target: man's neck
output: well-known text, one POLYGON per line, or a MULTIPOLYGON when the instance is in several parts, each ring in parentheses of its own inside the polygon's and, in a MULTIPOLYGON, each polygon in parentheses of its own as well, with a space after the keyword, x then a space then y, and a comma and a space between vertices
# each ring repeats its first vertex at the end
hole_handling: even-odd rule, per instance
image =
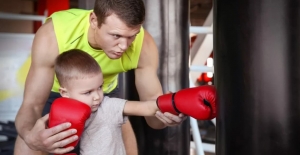
POLYGON ((88 42, 91 47, 98 50, 101 50, 101 47, 98 46, 95 40, 95 35, 94 31, 91 26, 89 26, 88 33, 88 42))

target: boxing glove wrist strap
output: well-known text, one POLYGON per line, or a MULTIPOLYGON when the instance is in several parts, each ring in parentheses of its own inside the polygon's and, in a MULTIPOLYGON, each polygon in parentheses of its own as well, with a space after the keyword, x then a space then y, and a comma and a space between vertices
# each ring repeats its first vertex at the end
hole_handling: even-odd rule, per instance
POLYGON ((178 114, 181 113, 177 108, 175 102, 174 97, 175 99, 175 94, 177 93, 173 93, 172 96, 172 105, 174 109, 178 114))

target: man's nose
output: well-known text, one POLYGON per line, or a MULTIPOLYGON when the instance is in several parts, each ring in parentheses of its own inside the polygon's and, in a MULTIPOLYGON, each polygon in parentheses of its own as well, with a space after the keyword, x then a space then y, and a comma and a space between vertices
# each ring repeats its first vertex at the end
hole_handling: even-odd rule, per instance
POLYGON ((128 46, 128 40, 126 38, 122 38, 120 41, 120 43, 118 45, 119 48, 123 51, 127 50, 128 46))

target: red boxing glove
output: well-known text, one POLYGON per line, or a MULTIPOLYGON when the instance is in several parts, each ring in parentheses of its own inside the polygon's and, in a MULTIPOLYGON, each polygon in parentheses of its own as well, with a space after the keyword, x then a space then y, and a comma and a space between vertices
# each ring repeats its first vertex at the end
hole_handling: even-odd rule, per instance
POLYGON ((180 113, 187 115, 199 120, 208 120, 212 119, 216 117, 216 90, 214 86, 206 85, 205 86, 201 86, 197 87, 184 89, 177 92, 178 93, 166 94, 161 96, 157 98, 157 105, 160 110, 164 113, 165 112, 169 112, 173 114, 177 115, 180 113))
MULTIPOLYGON (((91 112, 91 108, 86 104, 76 100, 68 98, 64 98, 62 97, 57 99, 52 103, 49 115, 49 120, 48 125, 50 128, 55 126, 66 122, 70 122, 71 123, 71 127, 69 127, 77 130, 77 131, 76 135, 80 138, 85 126, 85 122, 90 116, 91 112)), ((71 146, 75 147, 77 145, 78 141, 78 140, 75 141, 65 146, 65 148, 71 146)))

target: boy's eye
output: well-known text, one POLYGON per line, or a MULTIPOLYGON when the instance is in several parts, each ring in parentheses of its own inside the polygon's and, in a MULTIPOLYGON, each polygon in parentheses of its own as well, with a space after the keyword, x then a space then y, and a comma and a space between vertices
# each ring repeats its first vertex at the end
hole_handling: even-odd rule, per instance
POLYGON ((89 91, 83 94, 88 95, 91 93, 91 92, 92 91, 89 91))

